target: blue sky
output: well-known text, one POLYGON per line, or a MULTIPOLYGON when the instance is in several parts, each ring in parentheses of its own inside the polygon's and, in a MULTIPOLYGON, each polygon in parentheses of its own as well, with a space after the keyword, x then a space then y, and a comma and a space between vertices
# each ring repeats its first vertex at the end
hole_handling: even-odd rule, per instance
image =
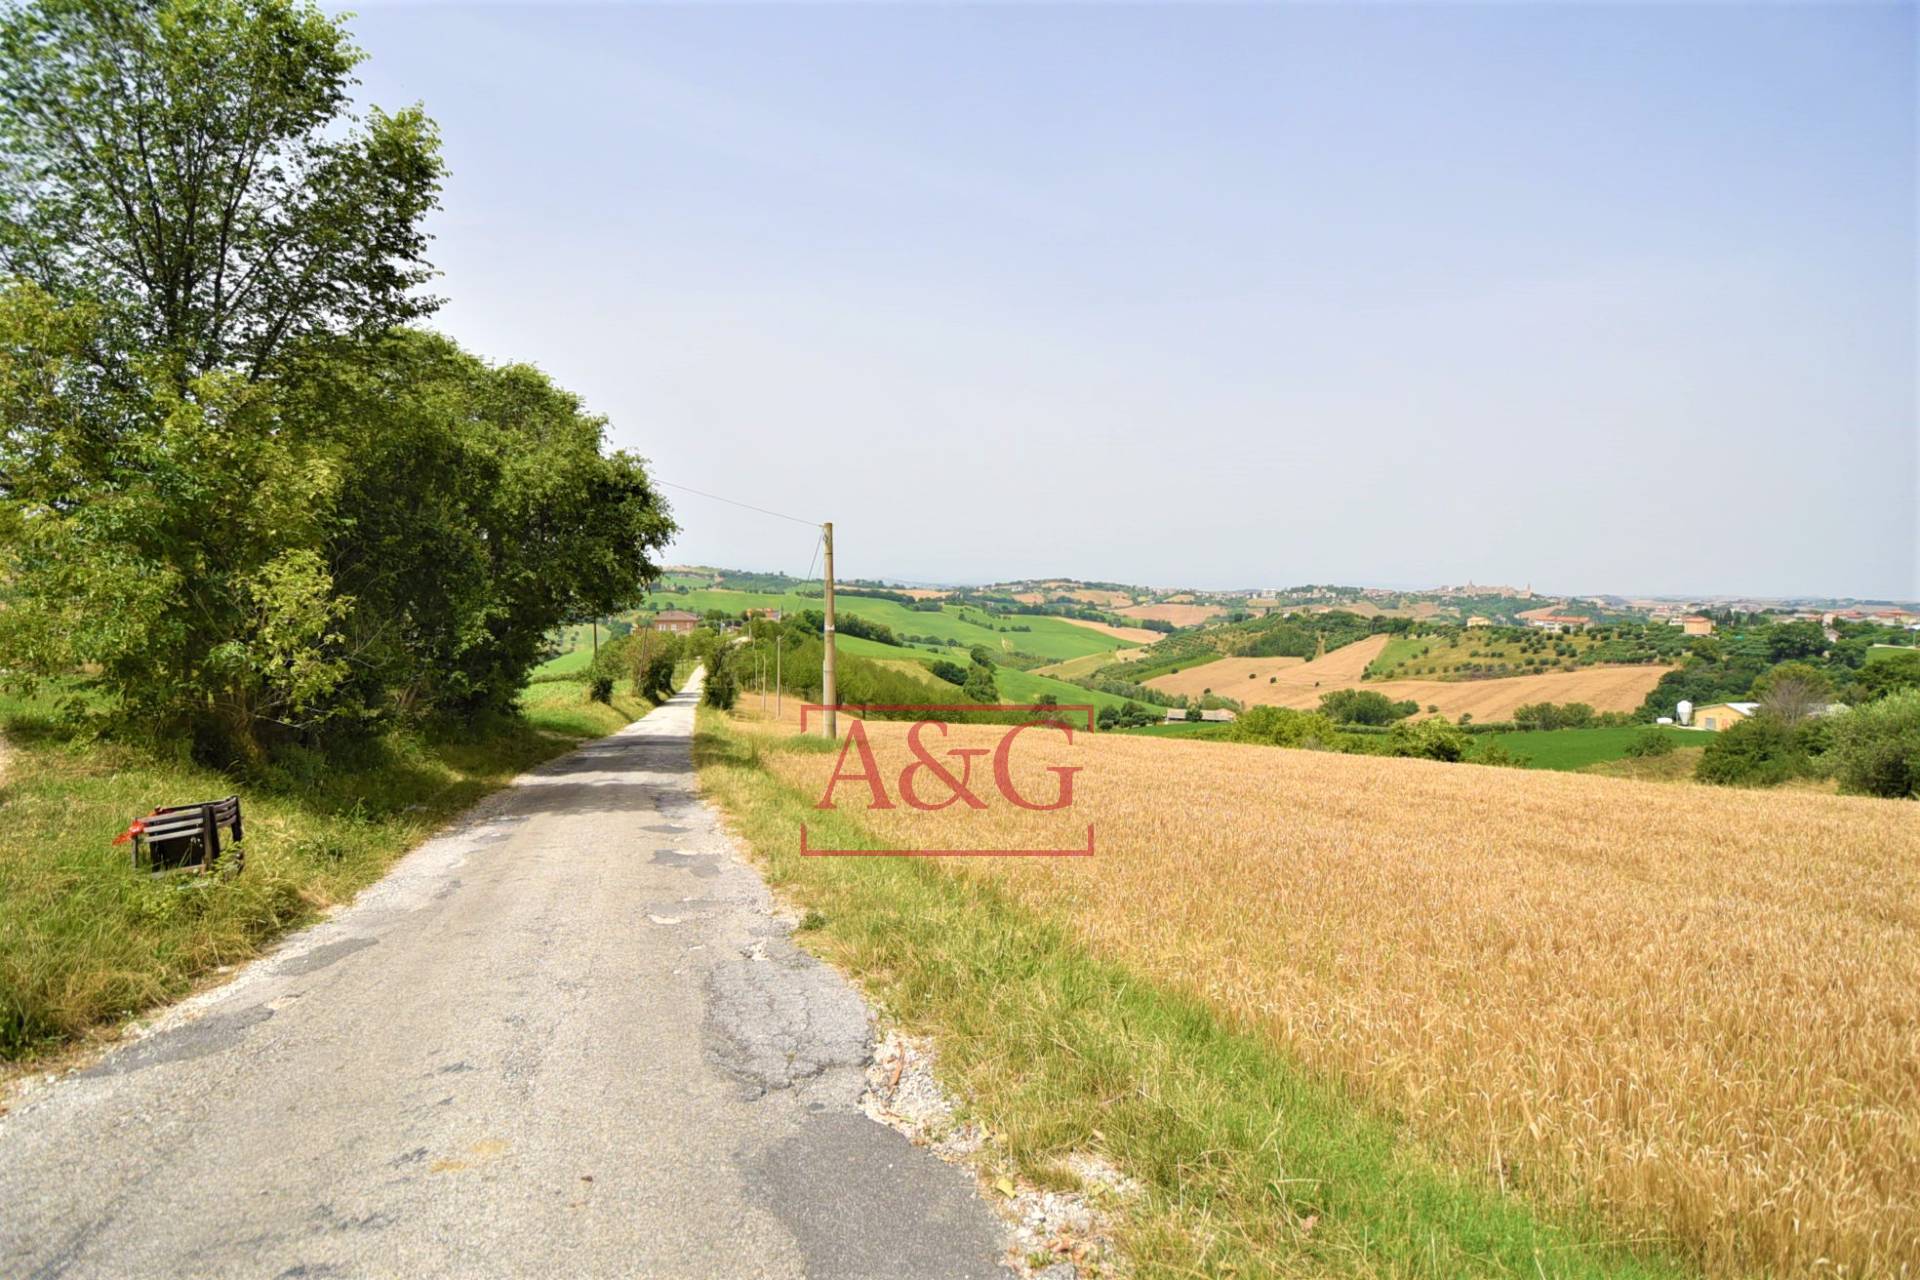
MULTIPOLYGON (((613 439, 651 459, 663 478, 836 524, 841 574, 955 581, 1048 574, 1202 586, 1503 581, 1569 591, 1917 595, 1915 9, 1909 5, 713 6, 378 4, 353 19, 368 102, 423 102, 441 126, 452 175, 434 227, 444 330, 486 357, 535 362, 610 418, 613 439)), ((677 559, 801 572, 812 546, 804 528, 679 494, 677 559)))

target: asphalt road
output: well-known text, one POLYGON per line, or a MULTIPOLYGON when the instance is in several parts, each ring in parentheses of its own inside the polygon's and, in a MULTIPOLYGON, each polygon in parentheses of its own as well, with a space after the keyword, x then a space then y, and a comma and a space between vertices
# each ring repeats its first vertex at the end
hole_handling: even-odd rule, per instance
POLYGON ((840 977, 795 948, 759 880, 696 793, 690 760, 693 694, 685 692, 632 727, 537 770, 410 855, 347 910, 303 933, 86 1070, 28 1092, 0 1122, 0 1276, 360 1276, 1001 1277, 1002 1230, 968 1177, 857 1110, 872 1042, 868 1009, 840 977))

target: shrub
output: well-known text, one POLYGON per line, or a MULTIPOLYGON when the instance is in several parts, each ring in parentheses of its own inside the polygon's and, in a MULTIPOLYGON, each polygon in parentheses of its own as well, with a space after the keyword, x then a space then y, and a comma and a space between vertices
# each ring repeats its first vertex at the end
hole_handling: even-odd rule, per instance
POLYGON ((1843 791, 1894 798, 1920 797, 1920 688, 1897 692, 1831 719, 1831 747, 1828 755, 1843 791))
POLYGON ((1520 768, 1528 767, 1528 761, 1516 755, 1501 743, 1493 738, 1488 738, 1481 743, 1478 753, 1468 757, 1468 762, 1490 766, 1520 768))
POLYGON ((1258 706, 1249 709, 1234 722, 1229 734, 1234 740, 1308 749, 1326 749, 1340 744, 1341 736, 1334 722, 1323 714, 1266 706, 1258 706))
POLYGON ((1348 690, 1337 690, 1320 697, 1320 711, 1336 722, 1372 725, 1387 725, 1413 714, 1420 708, 1411 699, 1397 702, 1376 691, 1348 690))
POLYGON ((1755 787, 1771 787, 1808 772, 1808 760, 1793 727, 1774 715, 1759 714, 1713 736, 1705 751, 1695 774, 1700 780, 1720 785, 1755 787))
POLYGON ((1626 746, 1626 755, 1636 758, 1648 758, 1664 756, 1672 753, 1676 748, 1670 735, 1657 728, 1648 726, 1626 746))
POLYGON ((599 675, 592 677, 589 687, 589 696, 592 701, 607 704, 611 704, 614 682, 611 676, 599 675))
POLYGON ((1466 734, 1443 719, 1431 718, 1416 722, 1395 724, 1388 741, 1387 754, 1394 756, 1413 757, 1455 762, 1465 759, 1471 742, 1466 734))

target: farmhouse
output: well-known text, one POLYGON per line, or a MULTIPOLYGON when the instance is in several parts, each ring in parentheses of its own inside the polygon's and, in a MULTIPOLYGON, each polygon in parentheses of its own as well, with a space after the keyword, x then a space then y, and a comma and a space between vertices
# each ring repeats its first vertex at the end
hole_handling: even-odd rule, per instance
POLYGON ((1677 620, 1677 624, 1683 628, 1684 634, 1691 636, 1704 636, 1713 634, 1715 625, 1711 619, 1701 615, 1688 615, 1677 620))
POLYGON ((651 625, 653 630, 661 632, 687 633, 695 629, 700 621, 699 615, 681 610, 666 610, 655 614, 651 625))
POLYGON ((1493 625, 1490 618, 1480 615, 1474 615, 1468 618, 1466 625, 1469 629, 1490 627, 1493 625))
MULTIPOLYGON (((1237 718, 1233 710, 1221 708, 1200 711, 1200 721, 1210 723, 1233 722, 1237 718)), ((1169 708, 1166 713, 1165 723, 1188 723, 1188 712, 1181 708, 1169 708)))
POLYGON ((1690 727, 1716 732, 1724 731, 1752 717, 1758 709, 1758 702, 1744 701, 1713 704, 1697 708, 1692 713, 1690 727))
POLYGON ((1527 626, 1553 633, 1584 630, 1591 624, 1591 618, 1587 616, 1553 613, 1548 613, 1527 617, 1527 626))
MULTIPOLYGON (((1752 701, 1739 701, 1707 705, 1693 710, 1689 727, 1715 732, 1723 732, 1752 717, 1758 711, 1760 703, 1752 701)), ((1839 713, 1848 709, 1844 703, 1829 703, 1814 708, 1808 713, 1817 717, 1839 713)))

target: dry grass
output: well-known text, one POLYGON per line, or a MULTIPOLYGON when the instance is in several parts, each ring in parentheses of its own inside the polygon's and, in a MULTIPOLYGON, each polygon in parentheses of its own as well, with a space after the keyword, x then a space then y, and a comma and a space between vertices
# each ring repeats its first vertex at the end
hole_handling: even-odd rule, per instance
POLYGON ((1044 675, 1066 680, 1087 676, 1116 661, 1133 661, 1145 651, 1142 647, 1090 654, 1034 668, 1034 674, 1044 675))
POLYGON ((1157 620, 1169 622, 1177 627, 1193 626, 1226 613, 1224 609, 1217 606, 1174 602, 1162 602, 1151 604, 1133 605, 1113 610, 1120 616, 1144 620, 1157 620))
POLYGON ((1254 704, 1315 707, 1321 694, 1361 684, 1361 674, 1384 649, 1392 637, 1382 634, 1354 642, 1305 663, 1297 659, 1219 659, 1147 681, 1148 686, 1183 696, 1198 695, 1204 686, 1254 704), (1232 678, 1215 678, 1215 670, 1228 671, 1227 662, 1238 663, 1232 678), (1260 679, 1248 682, 1245 672, 1255 668, 1260 679), (1272 685, 1267 684, 1267 676, 1277 677, 1272 685))
MULTIPOLYGON (((1723 792, 1616 779, 1104 735, 1077 739, 1072 761, 1086 766, 1072 814, 1019 815, 1006 811, 872 812, 844 789, 838 798, 890 840, 913 847, 1020 845, 1094 821, 1099 853, 1092 859, 962 859, 952 873, 986 877, 1130 971, 1190 992, 1397 1113, 1461 1164, 1558 1205, 1594 1202, 1625 1231, 1665 1235, 1712 1274, 1912 1275, 1920 1269, 1920 807, 1898 802, 1798 793, 1723 792)), ((788 778, 818 795, 833 756, 778 756, 788 778)), ((867 726, 891 773, 906 725, 867 726)), ((945 743, 998 739, 995 727, 963 726, 945 743)))
POLYGON ((1105 623, 1072 617, 1059 617, 1060 621, 1083 627, 1137 645, 1147 645, 1163 638, 1161 634, 1145 628, 1117 626, 1105 623))
MULTIPOLYGON (((1197 697, 1208 691, 1252 703, 1264 702, 1272 694, 1267 689, 1269 680, 1278 681, 1284 673, 1296 671, 1306 665, 1306 660, 1298 657, 1269 657, 1247 658, 1222 658, 1145 681, 1147 687, 1183 697, 1197 697)), ((1327 691, 1342 686, 1329 685, 1327 691)))
POLYGON ((1182 696, 1196 696, 1205 688, 1251 705, 1272 705, 1305 710, 1317 709, 1321 695, 1343 688, 1369 688, 1396 700, 1411 700, 1455 720, 1466 713, 1483 722, 1508 720, 1517 706, 1538 702, 1585 702, 1599 711, 1629 711, 1638 708, 1669 667, 1650 665, 1589 667, 1573 671, 1468 681, 1398 680, 1361 682, 1361 673, 1385 649, 1390 637, 1379 635, 1349 644, 1307 664, 1285 659, 1222 659, 1147 681, 1151 687, 1182 696))

